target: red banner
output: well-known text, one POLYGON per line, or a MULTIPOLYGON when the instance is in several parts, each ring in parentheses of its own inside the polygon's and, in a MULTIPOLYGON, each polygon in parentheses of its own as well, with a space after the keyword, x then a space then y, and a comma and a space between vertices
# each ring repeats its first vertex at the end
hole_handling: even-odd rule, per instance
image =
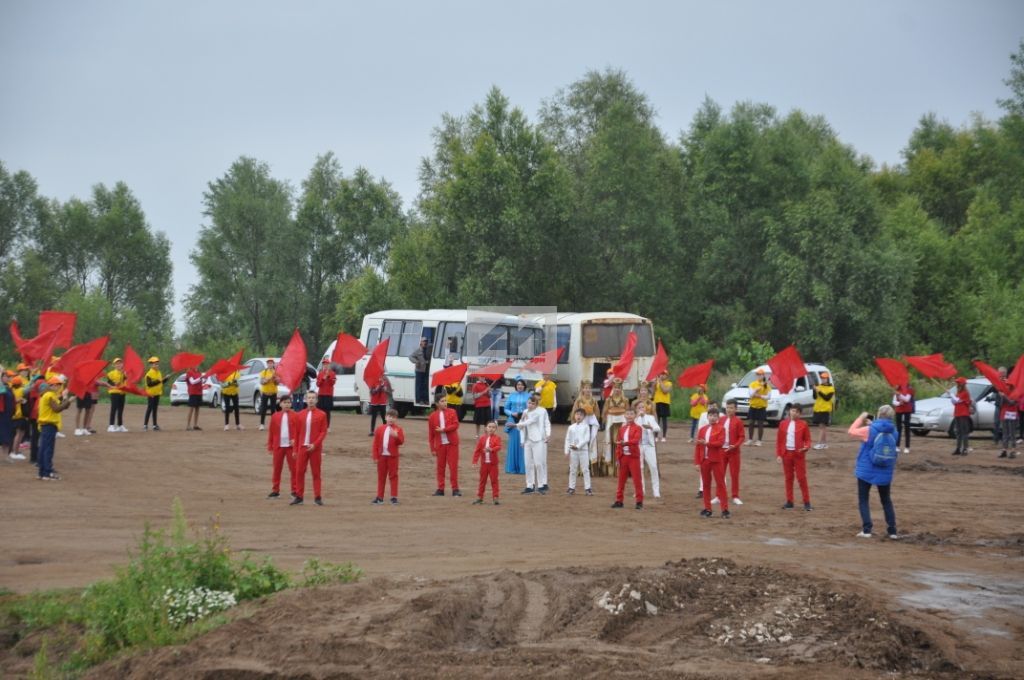
POLYGON ((806 374, 806 368, 802 358, 794 345, 789 345, 766 362, 772 371, 770 379, 781 394, 788 394, 793 388, 795 381, 806 374))
POLYGON ((126 344, 124 352, 124 367, 125 379, 128 384, 133 385, 137 384, 142 378, 145 371, 143 361, 136 351, 132 348, 130 344, 126 344))
POLYGON ((907 368, 903 363, 898 360, 889 358, 875 358, 875 362, 886 381, 894 388, 909 385, 909 373, 907 368))
POLYGON ((702 384, 706 384, 712 371, 714 363, 714 358, 703 363, 688 367, 677 377, 677 386, 687 388, 693 388, 702 384))
POLYGON ((625 381, 632 369, 632 365, 634 360, 635 349, 637 342, 637 335, 634 331, 630 331, 622 353, 619 360, 607 373, 624 381, 625 381))
POLYGON ((296 328, 283 354, 277 367, 278 382, 293 392, 300 386, 302 380, 305 376, 307 360, 307 350, 298 328, 296 328))
POLYGON ((78 365, 84 361, 97 360, 101 358, 106 349, 110 336, 103 336, 85 343, 79 344, 67 350, 56 363, 53 368, 69 376, 69 380, 78 365))
POLYGON ((469 367, 468 364, 463 363, 459 364, 455 364, 433 374, 431 381, 431 387, 461 383, 469 367))
POLYGON ((471 377, 483 377, 491 381, 502 378, 507 370, 512 366, 515 360, 510 360, 505 362, 486 365, 468 375, 471 377))
POLYGON ((18 349, 26 363, 31 363, 37 360, 49 361, 57 345, 57 340, 62 331, 62 327, 57 327, 36 336, 35 338, 22 342, 18 349))
POLYGON ((645 380, 649 382, 653 380, 663 372, 667 370, 669 362, 669 358, 660 339, 659 338, 657 351, 645 380))
POLYGON ((171 365, 172 371, 178 372, 201 364, 206 355, 184 352, 182 352, 174 355, 171 359, 171 365))
POLYGON ((1010 396, 1011 391, 1005 382, 1000 377, 997 369, 986 363, 979 360, 973 360, 973 364, 983 376, 987 378, 995 389, 1003 395, 1010 396))
POLYGON ((68 377, 68 388, 69 392, 80 398, 84 398, 86 394, 91 391, 97 380, 103 373, 107 364, 106 360, 98 359, 89 359, 78 362, 74 369, 68 377))
POLYGON ((74 332, 77 320, 77 314, 74 312, 58 311, 48 311, 39 312, 38 323, 38 333, 42 334, 56 328, 60 328, 56 343, 56 347, 69 348, 73 345, 73 340, 74 332))
POLYGON ((957 371, 956 367, 946 362, 941 352, 932 355, 922 356, 903 356, 904 360, 926 377, 938 379, 948 379, 957 375, 957 371))
POLYGON ((232 373, 241 369, 244 365, 242 359, 244 348, 230 358, 217 360, 204 375, 205 378, 214 375, 220 381, 224 381, 232 373))
POLYGON ((330 358, 331 362, 346 367, 354 366, 359 359, 366 355, 366 347, 356 338, 343 332, 338 334, 334 349, 330 358))
POLYGON ((387 338, 378 344, 371 353, 370 357, 365 367, 363 375, 363 379, 367 386, 371 388, 376 387, 385 372, 385 358, 387 355, 390 338, 387 338))
POLYGON ((543 374, 551 374, 555 372, 557 362, 566 348, 564 347, 558 347, 543 353, 534 357, 523 367, 523 371, 528 372, 537 372, 543 374))

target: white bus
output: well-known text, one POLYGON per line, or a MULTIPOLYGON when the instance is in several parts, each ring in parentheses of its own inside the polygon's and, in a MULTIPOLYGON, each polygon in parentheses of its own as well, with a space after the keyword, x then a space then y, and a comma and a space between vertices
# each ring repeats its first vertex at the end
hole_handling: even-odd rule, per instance
MULTIPOLYGON (((403 417, 415 407, 425 407, 429 405, 415 402, 415 373, 413 364, 408 358, 419 345, 421 338, 426 338, 431 347, 430 376, 443 368, 447 358, 452 355, 458 360, 469 364, 467 375, 486 365, 515 359, 515 363, 505 374, 507 384, 517 375, 528 360, 544 351, 544 326, 534 321, 516 316, 463 309, 436 309, 432 310, 385 310, 364 316, 360 339, 370 353, 385 338, 390 340, 384 370, 392 385, 394 406, 403 417)), ((361 408, 368 404, 369 390, 362 378, 369 354, 358 361, 355 367, 355 387, 361 408)))
POLYGON ((557 398, 558 410, 562 416, 566 415, 576 397, 582 380, 591 380, 595 396, 599 396, 601 388, 609 370, 619 359, 630 331, 636 331, 637 339, 632 368, 623 385, 625 393, 632 398, 636 395, 639 382, 645 379, 652 363, 656 348, 652 322, 645 317, 623 312, 560 313, 554 333, 557 346, 566 348, 561 354, 556 368, 557 398))

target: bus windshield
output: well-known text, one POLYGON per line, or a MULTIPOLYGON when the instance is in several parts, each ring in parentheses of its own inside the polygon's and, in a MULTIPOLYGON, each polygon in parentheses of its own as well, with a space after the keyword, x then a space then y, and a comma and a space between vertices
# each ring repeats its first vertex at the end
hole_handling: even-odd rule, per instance
POLYGON ((637 335, 637 341, 634 356, 639 357, 654 356, 654 347, 652 326, 638 321, 637 323, 586 323, 582 329, 582 353, 584 357, 617 357, 621 355, 630 331, 635 331, 637 335))

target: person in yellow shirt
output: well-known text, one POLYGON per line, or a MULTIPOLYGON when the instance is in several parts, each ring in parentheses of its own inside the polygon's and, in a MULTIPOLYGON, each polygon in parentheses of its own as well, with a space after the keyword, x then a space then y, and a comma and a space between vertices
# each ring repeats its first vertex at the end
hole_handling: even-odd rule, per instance
POLYGON ((697 391, 690 396, 691 433, 688 441, 692 444, 697 431, 697 427, 702 415, 708 411, 708 404, 709 400, 706 393, 706 384, 699 384, 697 391))
POLYGON ((665 443, 668 426, 668 422, 671 412, 671 402, 674 385, 666 369, 659 375, 655 381, 655 387, 653 401, 655 407, 656 415, 661 431, 660 441, 665 443))
POLYGON ((123 370, 123 359, 117 356, 113 361, 113 369, 106 374, 106 380, 102 384, 107 387, 111 403, 108 432, 128 432, 123 423, 123 415, 125 403, 125 394, 126 376, 123 370))
POLYGON ((240 371, 234 371, 227 376, 222 384, 221 394, 222 400, 222 406, 224 413, 224 431, 229 430, 229 417, 233 412, 235 423, 235 429, 240 431, 244 428, 240 425, 239 419, 240 415, 239 400, 239 387, 240 371))
POLYGON ((268 359, 265 369, 259 373, 260 389, 260 422, 259 431, 265 430, 265 419, 268 412, 272 414, 277 411, 278 391, 278 384, 275 361, 272 359, 268 359))
POLYGON ((535 383, 534 392, 537 395, 539 400, 538 405, 543 408, 548 412, 549 420, 553 420, 557 403, 557 398, 556 393, 558 384, 547 376, 542 376, 540 380, 535 383))
POLYGON ((819 435, 819 442, 812 447, 819 450, 828 448, 827 437, 832 414, 835 408, 836 400, 836 394, 835 389, 831 382, 830 375, 826 370, 820 373, 821 383, 813 388, 814 400, 812 423, 818 427, 819 435))
POLYGON ((148 361, 148 370, 144 376, 147 399, 147 407, 144 419, 144 431, 148 430, 149 421, 152 414, 153 431, 159 431, 158 418, 158 408, 164 387, 164 383, 170 378, 163 376, 160 367, 160 358, 152 355, 148 361))
POLYGON ((38 422, 40 430, 40 439, 38 459, 39 479, 45 481, 60 480, 53 467, 53 460, 55 451, 56 437, 61 428, 61 412, 67 409, 71 403, 71 397, 67 393, 64 386, 65 382, 63 376, 55 375, 46 381, 47 389, 40 397, 39 403, 38 422))
POLYGON ((13 438, 10 457, 16 460, 24 460, 25 456, 20 451, 21 442, 25 441, 29 433, 29 428, 26 410, 27 405, 25 380, 16 373, 10 379, 10 388, 13 398, 14 409, 12 418, 13 438))
POLYGON ((465 408, 463 402, 464 391, 461 382, 457 382, 442 386, 445 393, 448 406, 455 410, 460 423, 465 415, 465 408))
POLYGON ((642 403, 645 409, 644 414, 653 416, 655 410, 653 402, 650 396, 650 383, 641 380, 638 384, 638 394, 631 404, 632 408, 639 413, 637 410, 642 403))
POLYGON ((772 388, 767 376, 766 370, 762 368, 756 370, 757 378, 749 385, 749 406, 748 413, 749 427, 748 438, 754 446, 762 446, 763 432, 766 421, 767 407, 772 388), (756 441, 753 436, 755 425, 759 431, 756 441))

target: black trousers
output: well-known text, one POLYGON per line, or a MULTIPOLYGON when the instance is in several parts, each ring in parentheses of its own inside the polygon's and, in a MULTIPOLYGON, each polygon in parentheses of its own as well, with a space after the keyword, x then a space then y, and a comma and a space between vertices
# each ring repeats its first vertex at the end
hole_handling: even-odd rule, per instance
POLYGON ((260 423, 262 426, 265 422, 265 418, 268 413, 272 414, 277 411, 277 404, 278 398, 276 393, 274 394, 261 394, 260 401, 260 423))
POLYGON ((331 413, 333 409, 333 396, 318 396, 317 403, 317 407, 325 413, 328 427, 330 427, 331 421, 331 413))
POLYGON ((110 394, 111 406, 109 421, 109 425, 123 426, 123 415, 125 404, 125 396, 123 393, 119 394, 110 394))
POLYGON ((239 395, 222 395, 222 407, 224 414, 224 424, 229 425, 229 417, 233 411, 234 415, 235 425, 239 425, 240 410, 239 405, 239 395))
POLYGON ((148 426, 151 414, 154 427, 158 425, 157 416, 158 409, 160 398, 159 394, 158 396, 147 396, 147 406, 144 418, 144 425, 148 426))

